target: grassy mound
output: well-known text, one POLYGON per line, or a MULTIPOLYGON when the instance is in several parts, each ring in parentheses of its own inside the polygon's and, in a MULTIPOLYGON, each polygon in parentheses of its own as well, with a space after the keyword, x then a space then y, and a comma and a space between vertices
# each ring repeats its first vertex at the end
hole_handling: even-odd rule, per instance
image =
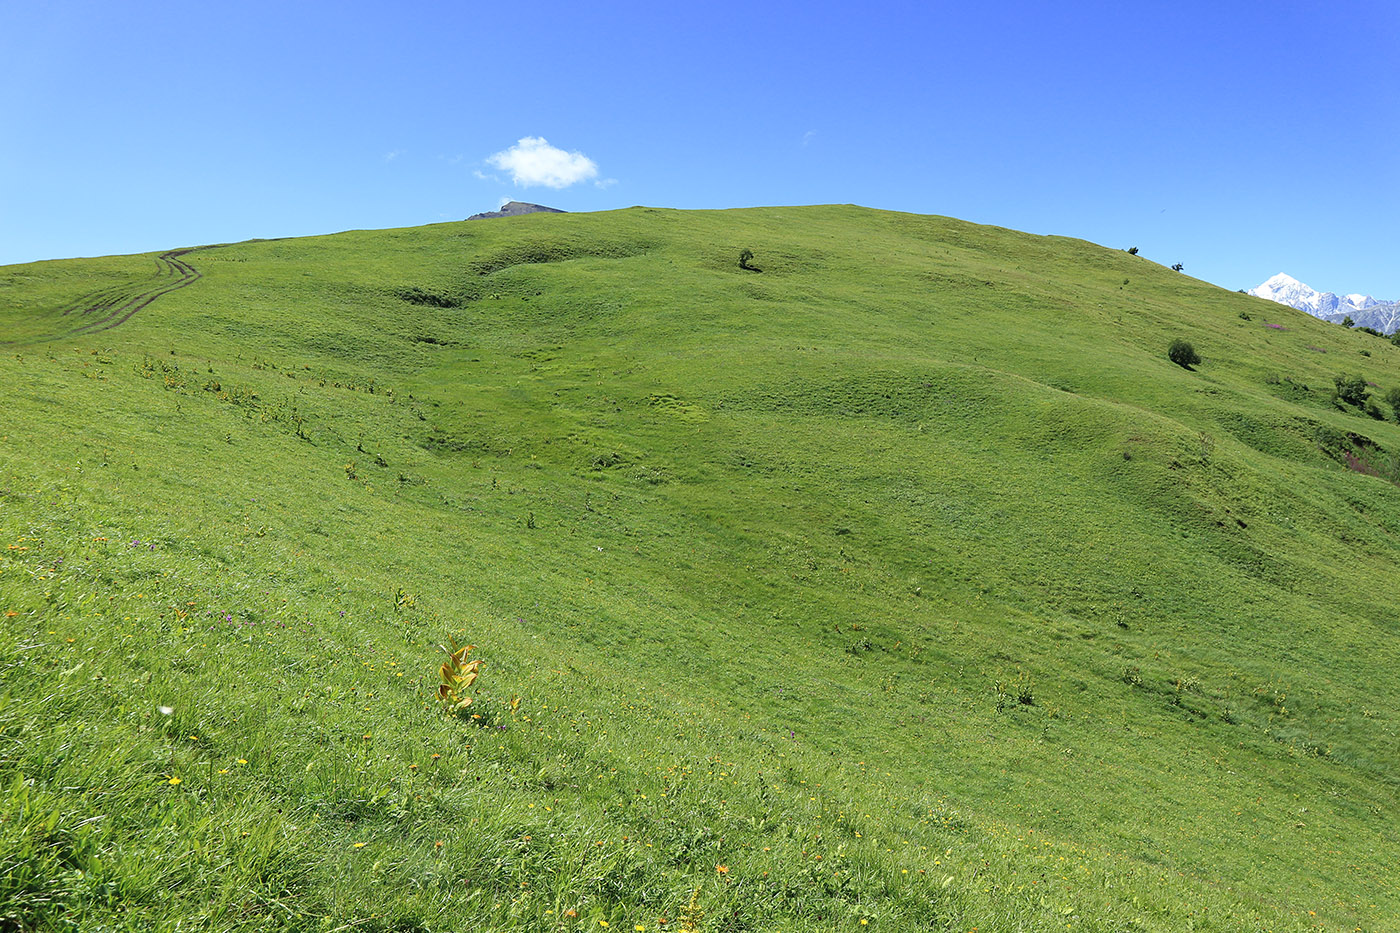
POLYGON ((1400 426, 1334 398, 1334 376, 1360 373, 1382 393, 1400 382, 1396 347, 1084 242, 851 207, 552 215, 0 268, 0 537, 0 926, 26 929, 587 930, 1381 930, 1399 921, 1396 621, 1385 583, 1400 554, 1400 426), (443 647, 470 643, 483 663, 471 705, 449 716, 438 699, 443 647), (1173 339, 1188 339, 1203 361, 1187 370, 1166 358, 1173 339))

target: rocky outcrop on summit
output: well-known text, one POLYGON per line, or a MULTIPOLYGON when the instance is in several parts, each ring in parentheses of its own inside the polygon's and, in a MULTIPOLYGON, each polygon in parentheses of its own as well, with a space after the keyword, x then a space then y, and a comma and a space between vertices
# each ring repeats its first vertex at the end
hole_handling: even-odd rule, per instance
POLYGON ((478 213, 470 216, 467 220, 487 219, 516 216, 532 213, 544 212, 549 213, 565 213, 562 210, 532 203, 513 201, 509 201, 496 211, 478 213))

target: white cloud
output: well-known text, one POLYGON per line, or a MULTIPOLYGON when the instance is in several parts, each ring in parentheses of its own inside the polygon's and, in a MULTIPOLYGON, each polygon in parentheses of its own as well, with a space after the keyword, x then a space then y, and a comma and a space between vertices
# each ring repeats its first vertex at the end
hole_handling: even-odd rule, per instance
POLYGON ((509 172, 515 184, 522 187, 543 186, 558 189, 596 178, 598 174, 598 165, 580 152, 568 152, 550 145, 543 137, 526 137, 519 140, 515 146, 491 156, 485 161, 493 167, 509 172))
POLYGON ((802 137, 800 145, 805 148, 816 135, 816 130, 808 130, 802 137))
POLYGON ((617 178, 609 178, 603 179, 594 182, 595 187, 602 189, 608 188, 618 183, 617 178))
POLYGON ((406 154, 406 150, 400 149, 396 149, 385 154, 384 159, 385 162, 392 162, 402 155, 406 154))

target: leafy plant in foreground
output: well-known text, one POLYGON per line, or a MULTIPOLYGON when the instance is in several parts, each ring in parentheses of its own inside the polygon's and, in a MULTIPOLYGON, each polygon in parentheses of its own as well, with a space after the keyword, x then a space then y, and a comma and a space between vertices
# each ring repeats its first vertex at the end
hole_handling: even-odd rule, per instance
POLYGON ((694 888, 688 906, 682 909, 680 917, 682 933, 697 933, 701 929, 700 925, 703 919, 703 911, 699 905, 699 888, 694 888))
POLYGON ((467 657, 476 646, 470 645, 458 647, 454 640, 452 649, 443 648, 449 657, 440 667, 441 682, 438 691, 439 698, 444 704, 449 713, 455 715, 464 710, 474 702, 471 687, 478 678, 482 660, 478 659, 467 661, 467 657))

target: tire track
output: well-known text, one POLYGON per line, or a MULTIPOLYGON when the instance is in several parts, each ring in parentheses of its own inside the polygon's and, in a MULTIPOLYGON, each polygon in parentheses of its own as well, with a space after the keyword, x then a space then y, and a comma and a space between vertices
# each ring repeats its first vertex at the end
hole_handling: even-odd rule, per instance
POLYGON ((165 252, 157 257, 157 272, 154 280, 107 287, 87 294, 61 307, 58 311, 59 318, 71 320, 71 326, 52 334, 22 340, 0 341, 0 346, 39 343, 88 335, 120 326, 163 295, 191 285, 202 277, 202 273, 181 258, 205 247, 192 247, 165 252))

